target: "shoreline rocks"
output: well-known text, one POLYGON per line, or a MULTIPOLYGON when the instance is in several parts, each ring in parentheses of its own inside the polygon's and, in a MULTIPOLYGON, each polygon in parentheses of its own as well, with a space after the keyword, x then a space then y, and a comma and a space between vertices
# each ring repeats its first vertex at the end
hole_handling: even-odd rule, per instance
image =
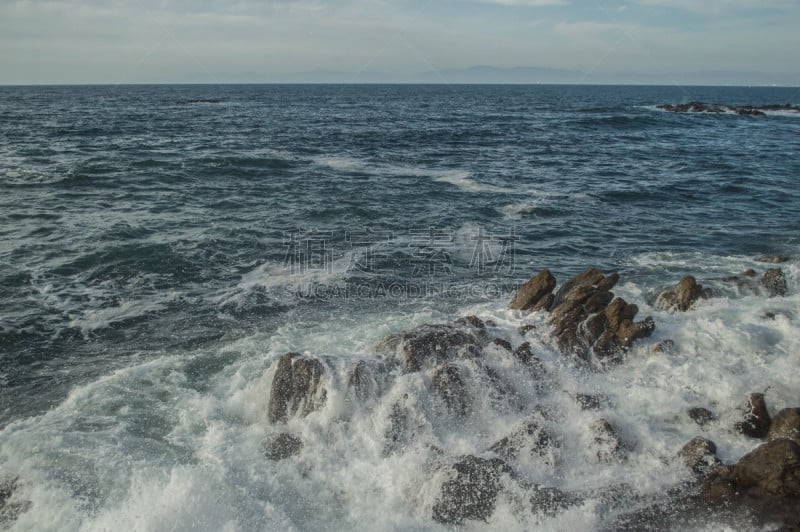
POLYGON ((679 104, 667 104, 657 105, 656 108, 670 112, 679 113, 709 113, 713 114, 728 113, 746 116, 756 116, 761 117, 766 116, 766 111, 779 111, 800 113, 800 107, 789 104, 777 104, 746 106, 738 106, 715 104, 709 104, 696 101, 679 104))

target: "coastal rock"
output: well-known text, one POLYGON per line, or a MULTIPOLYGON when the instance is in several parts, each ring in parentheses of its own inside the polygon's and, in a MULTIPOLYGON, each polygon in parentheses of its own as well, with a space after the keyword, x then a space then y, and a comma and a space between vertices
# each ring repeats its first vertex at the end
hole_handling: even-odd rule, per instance
POLYGON ((704 426, 710 423, 716 419, 713 413, 709 410, 705 408, 701 407, 693 407, 688 410, 688 416, 696 423, 701 426, 704 426))
POLYGON ((582 410, 598 410, 609 404, 609 400, 607 396, 600 394, 593 395, 591 394, 584 394, 578 393, 573 396, 574 399, 578 404, 582 410))
POLYGON ((715 104, 711 104, 695 101, 675 105, 669 104, 665 104, 657 105, 656 108, 675 113, 710 113, 714 114, 725 113, 733 113, 738 115, 763 117, 767 115, 765 111, 774 111, 795 112, 800 113, 800 107, 789 104, 777 104, 746 106, 739 106, 715 104))
POLYGON ((468 413, 470 409, 470 399, 465 378, 463 374, 463 370, 457 366, 452 364, 448 364, 437 368, 432 379, 432 387, 445 403, 450 414, 457 417, 465 417, 468 413))
POLYGON ((766 436, 769 441, 783 438, 793 440, 800 445, 800 408, 785 408, 779 412, 771 421, 770 427, 766 436))
POLYGON ((321 361, 315 358, 306 357, 296 353, 287 353, 278 362, 278 366, 273 380, 268 410, 268 419, 270 423, 286 422, 289 417, 298 416, 303 417, 323 406, 326 399, 326 391, 320 385, 321 378, 324 373, 324 367, 321 361))
POLYGON ((500 338, 496 338, 490 343, 492 344, 500 347, 508 351, 512 351, 513 349, 512 344, 508 341, 504 339, 500 338))
POLYGON ((773 268, 767 270, 760 280, 760 284, 765 288, 769 296, 770 297, 785 296, 787 292, 787 283, 783 270, 779 268, 773 268))
POLYGON ((532 513, 552 517, 580 502, 576 497, 556 488, 536 485, 529 490, 530 495, 529 500, 531 507, 532 513))
POLYGON ((411 428, 410 417, 408 411, 399 404, 395 403, 392 406, 389 416, 389 426, 384 436, 385 442, 383 454, 387 456, 400 451, 412 441, 413 435, 411 428))
POLYGON ((593 435, 593 441, 597 457, 600 462, 612 462, 621 458, 623 454, 623 445, 615 430, 608 420, 604 419, 598 419, 590 428, 593 435))
POLYGON ((19 479, 16 477, 8 477, 0 476, 0 528, 4 529, 11 526, 16 521, 19 516, 29 510, 32 505, 30 501, 14 501, 12 498, 18 488, 19 479))
POLYGON ((531 455, 538 456, 542 456, 554 445, 554 441, 548 432, 540 424, 535 418, 529 418, 518 428, 507 436, 502 438, 490 447, 491 451, 506 459, 514 459, 518 457, 523 449, 527 449, 531 455))
POLYGON ((754 393, 749 396, 745 409, 743 421, 736 423, 734 427, 737 431, 747 436, 755 438, 765 438, 770 428, 771 420, 765 401, 764 394, 760 393, 754 393))
POLYGON ((453 359, 479 356, 482 342, 478 334, 470 327, 462 327, 446 324, 439 325, 424 325, 410 331, 390 335, 381 341, 376 348, 380 351, 387 353, 397 358, 406 370, 412 372, 419 371, 424 368, 431 368, 453 359))
POLYGON ((510 310, 530 310, 552 292, 556 285, 556 280, 549 270, 545 269, 538 274, 519 287, 509 306, 510 310))
POLYGON ((297 454, 303 449, 303 444, 300 438, 289 433, 282 433, 269 442, 266 448, 265 453, 270 460, 277 461, 285 459, 297 454))
POLYGON ((717 448, 713 441, 700 437, 695 437, 682 448, 678 454, 686 466, 697 474, 704 474, 714 467, 721 464, 716 455, 717 448))
POLYGON ((773 256, 766 256, 756 259, 758 262, 776 264, 787 262, 789 259, 788 257, 779 255, 773 256))
POLYGON ((682 279, 674 286, 663 291, 658 297, 656 301, 656 307, 662 310, 687 311, 699 298, 707 298, 711 296, 711 289, 705 289, 697 283, 693 276, 689 275, 682 279))
POLYGON ((452 466, 453 477, 442 484, 440 496, 433 508, 433 518, 440 523, 458 525, 467 520, 477 520, 486 521, 494 512, 497 496, 501 488, 501 475, 511 473, 511 468, 500 459, 485 459, 469 455, 452 466))

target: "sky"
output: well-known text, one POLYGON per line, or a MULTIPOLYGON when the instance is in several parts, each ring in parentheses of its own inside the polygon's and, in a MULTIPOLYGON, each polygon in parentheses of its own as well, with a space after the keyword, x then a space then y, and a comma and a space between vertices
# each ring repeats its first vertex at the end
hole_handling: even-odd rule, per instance
POLYGON ((388 80, 409 80, 421 73, 487 65, 502 68, 529 66, 580 71, 588 81, 622 73, 645 81, 655 76, 677 76, 689 72, 721 72, 763 83, 800 78, 800 30, 800 0, 339 0, 335 2, 307 0, 0 0, 0 84, 27 84, 280 81, 291 80, 299 72, 310 72, 303 80, 323 80, 332 71, 344 72, 355 82, 380 73, 388 80))

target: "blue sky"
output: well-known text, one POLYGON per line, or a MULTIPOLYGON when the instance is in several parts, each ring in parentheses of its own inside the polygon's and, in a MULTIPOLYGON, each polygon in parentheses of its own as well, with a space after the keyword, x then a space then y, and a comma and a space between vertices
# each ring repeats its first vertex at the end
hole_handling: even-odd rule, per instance
POLYGON ((800 0, 603 0, 592 2, 581 0, 341 0, 335 3, 316 0, 0 0, 0 83, 122 83, 198 81, 275 80, 294 72, 329 70, 352 72, 377 71, 399 76, 426 71, 469 67, 474 65, 551 67, 603 74, 618 73, 662 74, 711 70, 755 72, 778 76, 799 74, 800 0))

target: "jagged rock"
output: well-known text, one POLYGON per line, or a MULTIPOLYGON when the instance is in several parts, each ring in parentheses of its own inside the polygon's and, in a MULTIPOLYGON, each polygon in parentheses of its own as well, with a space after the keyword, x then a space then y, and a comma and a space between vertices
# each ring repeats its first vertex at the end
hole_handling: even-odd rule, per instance
POLYGON ((593 395, 589 394, 579 394, 574 394, 574 398, 582 410, 598 410, 609 404, 609 400, 607 396, 600 394, 593 395))
POLYGON ((535 485, 530 490, 530 495, 529 500, 533 514, 541 514, 552 517, 574 505, 579 502, 576 497, 556 488, 535 485))
POLYGON ((594 435, 593 441, 597 450, 597 458, 602 462, 610 462, 618 459, 622 456, 623 446, 616 432, 608 420, 604 419, 599 419, 590 427, 594 435))
POLYGON ((369 360, 361 360, 356 363, 351 371, 347 381, 348 389, 359 401, 364 401, 371 397, 378 397, 381 393, 388 379, 391 378, 391 371, 395 366, 393 363, 380 360, 371 359, 369 360))
POLYGON ((752 393, 749 397, 746 407, 743 421, 736 423, 734 427, 737 431, 747 436, 755 438, 762 438, 766 437, 770 427, 771 419, 762 393, 752 393))
POLYGON ((270 423, 286 422, 289 417, 297 415, 303 417, 323 406, 326 399, 326 391, 320 385, 321 378, 324 373, 324 367, 321 361, 317 359, 303 356, 297 353, 288 353, 279 360, 273 381, 268 409, 268 418, 270 423))
POLYGON ((400 451, 410 443, 413 437, 408 413, 400 404, 394 403, 389 416, 389 426, 385 434, 384 456, 400 451))
POLYGON ((447 364, 438 368, 434 374, 432 380, 432 387, 443 400, 447 406, 448 412, 457 417, 463 417, 467 415, 470 409, 470 399, 465 379, 462 374, 463 370, 457 366, 451 364, 447 364))
POLYGON ((500 459, 493 459, 489 460, 473 456, 467 456, 452 466, 455 476, 443 483, 438 501, 433 507, 433 519, 441 523, 458 525, 467 520, 487 520, 494 512, 497 496, 501 488, 501 474, 511 474, 511 468, 500 459))
POLYGON ((711 297, 711 293, 710 289, 705 289, 697 283, 693 276, 689 275, 682 279, 674 286, 663 291, 658 297, 656 301, 656 307, 663 310, 687 311, 698 299, 711 297))
POLYGON ((479 355, 482 342, 473 329, 443 324, 441 325, 423 325, 413 330, 390 335, 380 342, 377 347, 379 351, 387 353, 397 357, 407 371, 418 371, 427 367, 434 367, 444 362, 457 358, 474 357, 479 355))
POLYGON ((508 341, 504 339, 499 338, 495 338, 491 343, 491 344, 496 345, 508 351, 512 351, 513 349, 512 344, 508 341))
POLYGON ((785 408, 779 412, 771 421, 770 427, 766 437, 769 441, 782 438, 793 440, 800 445, 800 408, 785 408))
POLYGON ((600 289, 599 283, 605 279, 601 271, 595 268, 590 268, 578 274, 562 285, 555 294, 555 298, 552 306, 550 310, 555 311, 563 304, 582 302, 590 296, 599 291, 608 290, 613 287, 614 282, 608 288, 600 289), (596 290, 587 290, 595 286, 596 290))
POLYGON ((713 441, 700 437, 695 437, 682 448, 678 454, 683 461, 687 468, 698 474, 704 474, 720 463, 716 455, 717 448, 713 441))
POLYGON ((550 294, 556 285, 556 280, 549 270, 545 269, 538 274, 519 287, 508 307, 513 310, 530 310, 544 298, 550 294))
POLYGON ((769 296, 770 297, 785 296, 787 292, 787 284, 784 272, 779 268, 773 268, 767 270, 760 280, 760 284, 765 288, 769 296))
POLYGON ((491 451, 506 459, 514 459, 519 456, 521 450, 527 448, 532 455, 542 456, 554 445, 554 441, 548 432, 533 418, 529 418, 522 425, 509 435, 499 440, 490 447, 491 451))
POLYGON ((716 419, 713 413, 709 410, 705 408, 699 407, 693 407, 688 410, 688 416, 696 423, 701 426, 704 426, 716 419))
POLYGON ((297 454, 303 449, 303 443, 298 437, 288 433, 282 433, 267 444, 265 454, 270 460, 277 461, 285 459, 297 454))

